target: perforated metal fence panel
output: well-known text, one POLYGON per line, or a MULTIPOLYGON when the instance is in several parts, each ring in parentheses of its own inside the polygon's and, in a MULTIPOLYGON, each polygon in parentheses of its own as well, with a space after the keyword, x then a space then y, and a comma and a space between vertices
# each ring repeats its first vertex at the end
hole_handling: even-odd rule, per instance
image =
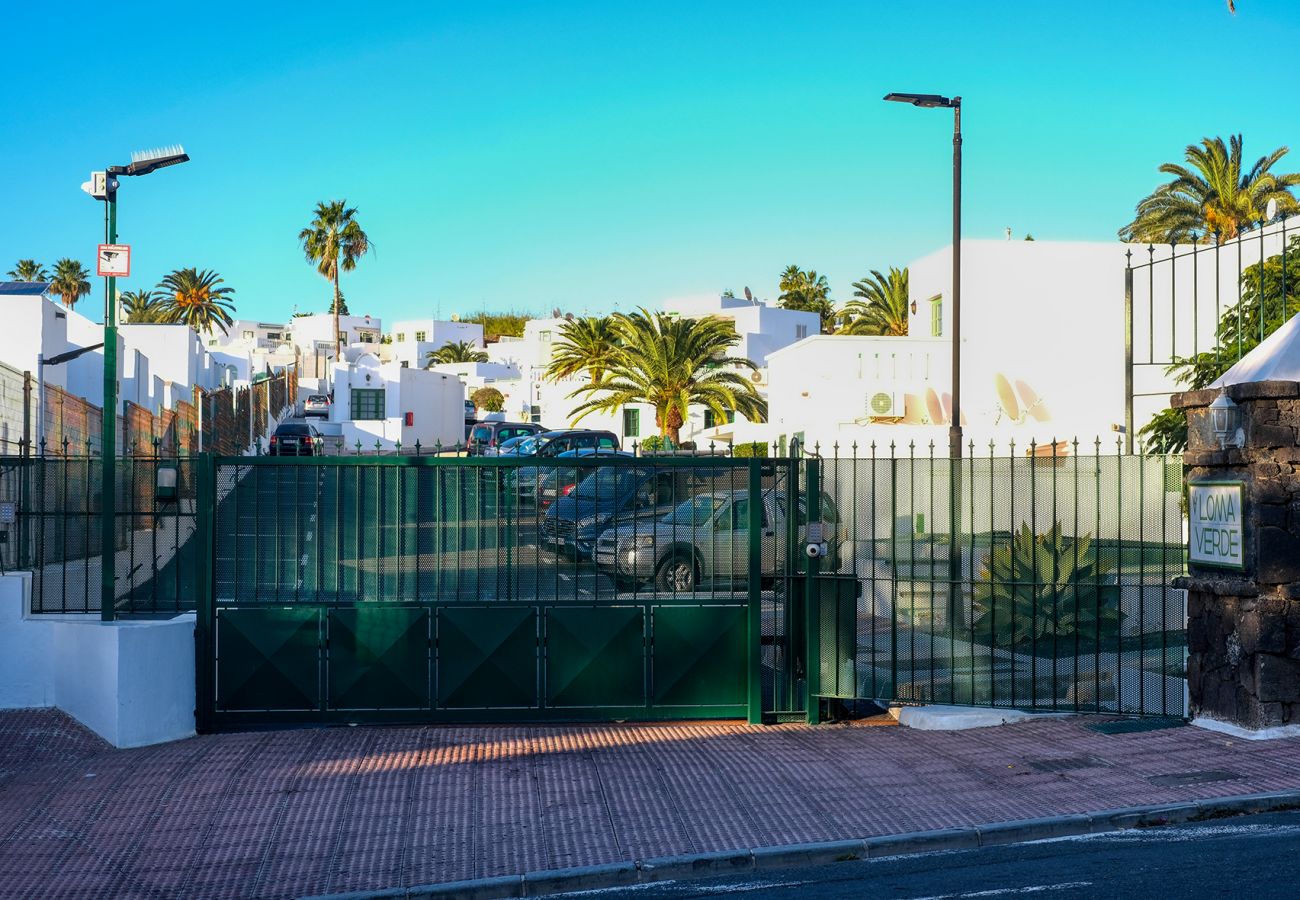
POLYGON ((839 562, 824 562, 810 594, 818 605, 818 696, 1162 716, 1185 716, 1185 593, 1169 585, 1185 569, 1181 458, 1119 455, 1113 449, 1072 443, 1026 448, 1023 456, 970 455, 956 463, 908 448, 861 455, 832 453, 806 462, 839 512, 839 562))

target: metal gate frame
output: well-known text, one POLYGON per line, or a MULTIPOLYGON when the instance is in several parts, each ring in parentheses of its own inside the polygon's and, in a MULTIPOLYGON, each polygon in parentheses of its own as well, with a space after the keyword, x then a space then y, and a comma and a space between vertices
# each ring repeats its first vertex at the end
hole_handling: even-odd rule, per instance
MULTIPOLYGON (((219 457, 204 454, 197 462, 199 590, 196 635, 196 717, 200 729, 303 722, 410 722, 595 721, 742 717, 753 723, 792 716, 771 711, 777 668, 804 669, 808 648, 798 633, 787 633, 786 650, 765 667, 761 504, 750 503, 748 580, 742 597, 638 597, 614 603, 576 603, 568 599, 511 598, 478 604, 460 601, 233 604, 217 600, 218 479, 224 468, 307 467, 402 470, 461 466, 484 470, 517 468, 519 461, 430 457, 323 457, 301 458, 219 457), (503 675, 501 659, 514 660, 533 641, 533 697, 516 692, 514 702, 485 702, 469 688, 454 698, 444 687, 444 669, 452 643, 442 639, 462 625, 479 634, 492 615, 521 617, 499 637, 515 650, 483 663, 500 681, 518 689, 528 684, 527 663, 503 675), (396 656, 427 653, 427 678, 411 677, 411 667, 375 676, 380 658, 367 668, 357 660, 369 652, 353 624, 380 609, 385 611, 365 627, 401 648, 396 656), (221 654, 242 642, 265 658, 243 674, 268 692, 266 701, 232 703, 231 683, 220 668, 221 654), (591 674, 564 654, 591 636, 583 630, 602 629, 613 648, 591 674), (371 697, 386 684, 407 699, 390 707, 343 702, 340 689, 371 697), (586 682, 578 698, 605 697, 606 703, 565 702, 554 675, 568 664, 563 675, 586 682), (688 660, 692 635, 709 644, 709 651, 688 660), (668 689, 657 678, 667 664, 677 679, 668 689), (625 662, 640 647, 639 665, 625 662), (293 662, 273 660, 282 649, 293 662), (482 622, 456 622, 477 614, 482 622)), ((785 478, 792 494, 798 490, 796 460, 705 457, 642 458, 599 461, 614 466, 724 467, 733 471, 753 497, 762 494, 764 477, 785 478)), ((789 533, 772 536, 786 562, 776 579, 783 592, 773 590, 774 619, 784 616, 810 635, 802 553, 792 515, 789 533)), ((811 699, 812 679, 800 679, 795 692, 799 717, 818 707, 811 699)))

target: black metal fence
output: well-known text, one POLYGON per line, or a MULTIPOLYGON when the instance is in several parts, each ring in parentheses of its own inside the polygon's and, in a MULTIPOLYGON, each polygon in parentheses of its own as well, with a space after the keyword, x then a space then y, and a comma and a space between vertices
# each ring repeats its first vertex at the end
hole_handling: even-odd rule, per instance
POLYGON ((1126 338, 1126 450, 1133 453, 1137 431, 1168 404, 1169 393, 1194 384, 1195 373, 1221 370, 1239 359, 1300 308, 1300 229, 1285 216, 1276 222, 1203 243, 1154 245, 1129 250, 1125 278, 1126 338))
POLYGON ((935 456, 933 447, 835 448, 810 460, 844 523, 839 564, 822 564, 820 570, 859 584, 852 615, 826 618, 821 650, 824 696, 1077 711, 1169 715, 1184 715, 1185 594, 1169 585, 1184 569, 1182 457, 1125 456, 1120 445, 1076 442, 1026 446, 1022 455, 999 456, 970 447, 961 461, 935 456))

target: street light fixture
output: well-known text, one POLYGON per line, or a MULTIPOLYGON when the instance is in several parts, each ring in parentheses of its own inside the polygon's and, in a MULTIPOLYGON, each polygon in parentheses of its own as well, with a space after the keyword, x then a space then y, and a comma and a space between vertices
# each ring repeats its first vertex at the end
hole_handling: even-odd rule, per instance
POLYGON ((961 459, 963 453, 960 396, 960 350, 961 324, 960 307, 961 265, 961 98, 930 94, 904 93, 890 93, 884 96, 885 101, 906 103, 921 108, 951 108, 954 114, 953 152, 952 235, 952 404, 949 434, 951 459, 961 459))
MULTIPOLYGON (((111 622, 115 613, 115 499, 117 374, 117 334, 115 288, 116 277, 109 275, 105 284, 102 445, 101 510, 101 619, 111 622)), ((111 166, 100 172, 92 172, 90 181, 81 186, 93 198, 105 202, 105 244, 117 243, 117 228, 116 224, 118 177, 144 176, 159 169, 184 163, 190 158, 179 144, 163 148, 134 152, 129 165, 111 166)))
POLYGON ((960 505, 961 500, 960 463, 963 454, 960 394, 961 326, 961 157, 962 147, 961 124, 961 96, 947 97, 935 94, 890 93, 883 97, 885 101, 907 103, 920 108, 948 108, 953 110, 952 253, 951 374, 952 407, 949 432, 950 484, 949 509, 950 514, 949 585, 950 622, 955 626, 960 608, 961 557, 959 545, 960 505))

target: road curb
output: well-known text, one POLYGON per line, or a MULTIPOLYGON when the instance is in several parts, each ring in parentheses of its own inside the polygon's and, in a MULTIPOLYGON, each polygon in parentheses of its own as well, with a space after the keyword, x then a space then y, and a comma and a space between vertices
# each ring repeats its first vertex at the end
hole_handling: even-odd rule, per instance
POLYGON ((758 870, 971 849, 1133 829, 1157 827, 1252 814, 1300 809, 1300 790, 1252 794, 1102 811, 858 839, 702 853, 419 886, 413 888, 326 895, 311 900, 486 900, 553 895, 573 891, 604 889, 665 881, 694 879, 758 870))

